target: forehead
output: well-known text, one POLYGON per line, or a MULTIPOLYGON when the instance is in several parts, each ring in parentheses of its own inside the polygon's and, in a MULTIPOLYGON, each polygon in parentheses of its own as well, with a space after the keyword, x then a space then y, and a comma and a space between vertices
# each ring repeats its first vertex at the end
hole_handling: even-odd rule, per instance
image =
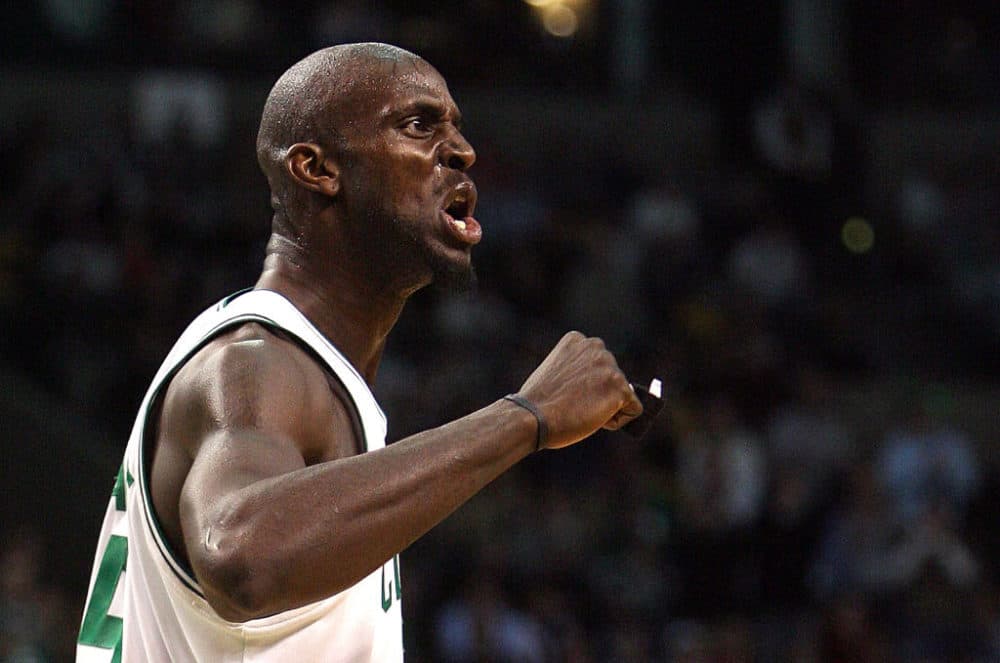
POLYGON ((439 72, 427 62, 418 58, 403 58, 396 60, 380 60, 368 64, 361 78, 357 80, 349 100, 350 105, 362 114, 375 121, 390 117, 415 105, 439 105, 444 113, 457 114, 458 110, 445 81, 439 72))

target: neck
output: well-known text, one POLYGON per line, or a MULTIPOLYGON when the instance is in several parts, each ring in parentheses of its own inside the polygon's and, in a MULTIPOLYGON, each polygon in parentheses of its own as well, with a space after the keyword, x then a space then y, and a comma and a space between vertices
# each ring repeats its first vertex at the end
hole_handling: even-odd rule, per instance
POLYGON ((394 292, 378 289, 378 285, 359 278, 359 272, 343 267, 320 271, 312 267, 313 261, 298 253, 290 242, 283 246, 281 238, 275 235, 269 245, 262 273, 254 288, 276 291, 289 299, 352 364, 369 384, 373 385, 388 334, 397 321, 410 292, 394 292))

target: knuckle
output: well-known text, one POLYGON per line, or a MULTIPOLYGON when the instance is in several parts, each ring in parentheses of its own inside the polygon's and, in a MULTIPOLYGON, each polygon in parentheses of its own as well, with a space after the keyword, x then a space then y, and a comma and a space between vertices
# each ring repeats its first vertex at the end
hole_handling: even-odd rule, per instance
POLYGON ((618 376, 614 370, 605 370, 603 373, 603 377, 601 382, 604 389, 610 391, 617 391, 620 386, 618 380, 618 376))
POLYGON ((616 360, 612 353, 603 348, 599 349, 601 353, 598 358, 600 365, 610 372, 615 373, 619 372, 619 368, 616 360))
POLYGON ((615 369, 609 369, 606 373, 604 384, 608 392, 620 396, 630 390, 627 380, 619 370, 615 369))
POLYGON ((622 372, 619 370, 613 374, 612 382, 616 389, 622 392, 630 392, 631 390, 627 379, 622 372))

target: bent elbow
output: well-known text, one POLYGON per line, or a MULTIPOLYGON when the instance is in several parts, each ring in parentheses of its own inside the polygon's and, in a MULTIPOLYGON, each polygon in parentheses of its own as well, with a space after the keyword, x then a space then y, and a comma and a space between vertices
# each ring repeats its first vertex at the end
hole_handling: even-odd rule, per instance
POLYGON ((216 550, 205 555, 195 567, 197 576, 207 602, 219 616, 229 622, 240 623, 272 614, 278 611, 274 607, 275 587, 278 583, 273 570, 269 570, 263 560, 247 551, 233 550, 227 552, 216 550))

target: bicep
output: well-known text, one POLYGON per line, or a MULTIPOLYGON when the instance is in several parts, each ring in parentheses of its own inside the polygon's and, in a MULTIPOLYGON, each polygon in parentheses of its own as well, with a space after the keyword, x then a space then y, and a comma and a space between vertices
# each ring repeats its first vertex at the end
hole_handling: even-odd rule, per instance
POLYGON ((182 487, 180 498, 181 525, 187 539, 192 530, 204 529, 206 520, 223 517, 230 504, 246 498, 247 493, 257 484, 305 467, 305 461, 296 443, 285 436, 255 429, 241 429, 217 431, 202 442, 182 487))
POLYGON ((166 435, 183 439, 191 462, 177 495, 179 531, 188 560, 199 577, 220 553, 219 545, 248 547, 251 554, 253 546, 268 543, 246 535, 256 511, 274 507, 273 499, 282 492, 282 478, 305 468, 312 458, 337 455, 352 443, 353 430, 344 425, 343 406, 333 395, 321 370, 298 350, 281 340, 271 339, 271 346, 259 343, 230 343, 194 364, 165 406, 166 435))

